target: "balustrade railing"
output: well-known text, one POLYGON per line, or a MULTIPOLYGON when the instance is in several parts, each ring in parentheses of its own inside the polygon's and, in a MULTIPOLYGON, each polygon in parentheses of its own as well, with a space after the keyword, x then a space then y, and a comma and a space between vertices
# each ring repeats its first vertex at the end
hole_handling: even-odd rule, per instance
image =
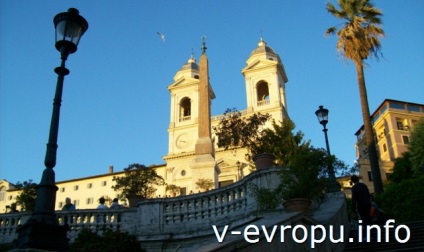
POLYGON ((187 223, 191 221, 199 221, 207 219, 214 219, 226 216, 236 213, 245 208, 247 203, 246 192, 247 194, 247 187, 244 183, 243 185, 229 188, 223 191, 211 194, 202 195, 192 198, 186 198, 182 197, 167 201, 163 205, 163 217, 165 225, 174 224, 180 224, 187 223))
POLYGON ((268 100, 261 100, 257 102, 257 105, 260 106, 266 105, 270 104, 270 101, 268 100))
POLYGON ((16 213, 0 214, 0 244, 3 243, 11 243, 17 236, 16 230, 18 226, 23 224, 24 223, 30 218, 31 214, 32 213, 26 212, 21 213, 16 213))
MULTIPOLYGON (((92 209, 69 211, 56 211, 59 225, 69 225, 68 239, 72 242, 82 229, 89 229, 99 234, 107 229, 123 231, 142 237, 160 237, 169 233, 180 234, 187 232, 195 232, 200 233, 204 231, 211 232, 211 224, 233 223, 234 225, 255 217, 253 213, 257 210, 256 202, 249 193, 249 183, 272 189, 278 185, 279 178, 276 174, 280 168, 271 168, 251 173, 242 180, 225 187, 202 193, 172 198, 150 199, 140 201, 137 208, 107 209, 108 210, 92 209)), ((0 214, 0 243, 11 243, 17 236, 17 226, 24 224, 31 216, 30 212, 0 214)))
POLYGON ((279 176, 276 176, 280 168, 271 168, 251 173, 242 180, 225 187, 202 193, 171 198, 161 199, 150 199, 139 202, 138 209, 139 221, 140 221, 138 234, 141 236, 150 237, 153 235, 165 235, 171 233, 174 235, 187 232, 192 233, 212 232, 211 224, 240 224, 256 217, 254 213, 258 210, 256 201, 250 193, 249 188, 249 184, 255 184, 261 187, 272 189, 276 188, 279 183, 279 176))
MULTIPOLYGON (((211 121, 223 120, 222 119, 226 116, 222 114, 221 115, 213 116, 211 117, 211 121)), ((240 116, 243 116, 247 115, 247 110, 241 110, 238 112, 242 115, 240 116)))

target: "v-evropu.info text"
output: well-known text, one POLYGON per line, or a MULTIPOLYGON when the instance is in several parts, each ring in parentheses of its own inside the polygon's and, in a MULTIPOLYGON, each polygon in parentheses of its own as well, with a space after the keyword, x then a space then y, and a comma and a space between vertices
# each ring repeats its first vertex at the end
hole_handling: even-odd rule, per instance
MULTIPOLYGON (((308 228, 303 225, 275 225, 268 229, 263 225, 259 226, 255 225, 248 225, 242 230, 238 230, 228 231, 229 225, 225 225, 220 232, 215 224, 212 227, 218 242, 223 242, 227 234, 243 236, 244 240, 250 243, 255 243, 259 242, 262 235, 265 240, 270 243, 275 239, 279 239, 284 244, 286 234, 297 243, 304 243, 310 238, 311 248, 315 248, 315 245, 324 242, 327 238, 333 243, 341 243, 345 242, 344 230, 344 226, 339 226, 338 232, 334 232, 334 228, 331 224, 327 228, 322 225, 312 225, 308 228), (280 235, 276 235, 277 231, 279 231, 280 235)), ((358 240, 356 241, 352 238, 345 237, 350 242, 371 242, 371 233, 375 234, 375 242, 389 242, 390 238, 389 234, 390 230, 394 230, 394 237, 398 243, 406 243, 410 238, 410 230, 408 226, 404 225, 400 225, 394 226, 395 220, 389 218, 383 226, 374 225, 362 226, 362 221, 359 221, 358 230, 358 240), (382 230, 385 230, 385 237, 381 238, 382 230), (400 230, 404 230, 402 238, 400 236, 400 230)))

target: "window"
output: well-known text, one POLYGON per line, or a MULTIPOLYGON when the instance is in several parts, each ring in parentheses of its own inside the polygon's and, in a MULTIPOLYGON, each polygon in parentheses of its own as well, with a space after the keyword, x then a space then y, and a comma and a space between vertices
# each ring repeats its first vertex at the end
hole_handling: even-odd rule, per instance
POLYGON ((368 148, 367 147, 363 149, 363 154, 366 155, 368 154, 368 148))
POLYGON ((13 198, 14 197, 10 195, 8 198, 8 200, 12 200, 13 198))
POLYGON ((184 170, 181 171, 181 176, 185 176, 186 175, 186 171, 184 170))
POLYGON ((187 194, 187 188, 186 187, 182 187, 181 189, 180 187, 180 196, 183 196, 187 194))
POLYGON ((5 191, 6 191, 4 186, 3 185, 0 189, 0 201, 4 201, 5 197, 5 191))
POLYGON ((371 171, 368 171, 368 178, 370 182, 373 181, 372 176, 372 175, 371 171))
POLYGON ((397 127, 397 129, 400 130, 405 130, 405 128, 403 122, 399 120, 396 121, 397 127))
POLYGON ((258 106, 269 104, 269 94, 268 83, 264 81, 260 81, 257 85, 256 90, 257 88, 257 96, 258 106))
POLYGON ((383 151, 386 152, 387 152, 387 147, 385 143, 383 145, 383 151))
POLYGON ((76 206, 80 205, 79 204, 79 200, 73 200, 73 204, 76 206))
POLYGON ((74 188, 75 191, 79 189, 79 186, 77 185, 75 185, 74 188))
POLYGON ((60 192, 65 192, 65 187, 62 187, 60 190, 60 192))
POLYGON ((180 122, 182 121, 186 121, 191 119, 191 99, 187 97, 184 97, 180 102, 180 122))
POLYGON ((106 186, 107 185, 107 181, 103 181, 102 184, 102 186, 106 186))
POLYGON ((383 113, 387 110, 387 106, 385 104, 381 109, 380 113, 382 114, 383 113))
POLYGON ((404 105, 399 103, 390 103, 390 108, 397 109, 402 109, 403 110, 404 109, 404 105))
POLYGON ((92 183, 88 183, 87 186, 88 189, 91 189, 92 187, 92 183))
POLYGON ((374 122, 376 122, 380 116, 380 113, 378 113, 373 117, 372 121, 374 125, 374 122))
POLYGON ((63 206, 63 202, 59 202, 58 207, 61 209, 63 206))
POLYGON ((420 112, 420 107, 415 105, 408 105, 408 109, 409 111, 420 112))
POLYGON ((94 203, 94 198, 87 198, 86 200, 86 204, 89 205, 94 203))
POLYGON ((378 131, 378 139, 380 139, 384 138, 386 134, 385 132, 385 128, 383 125, 378 131))
POLYGON ((409 144, 410 140, 409 141, 409 136, 407 136, 403 135, 402 137, 404 145, 405 144, 409 144))

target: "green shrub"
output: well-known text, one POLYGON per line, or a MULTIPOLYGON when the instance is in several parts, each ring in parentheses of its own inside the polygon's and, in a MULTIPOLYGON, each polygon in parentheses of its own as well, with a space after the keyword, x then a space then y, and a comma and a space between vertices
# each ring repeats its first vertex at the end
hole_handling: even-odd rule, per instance
POLYGON ((8 243, 6 244, 0 244, 0 251, 9 251, 13 250, 13 245, 12 243, 8 243))
POLYGON ((140 252, 145 250, 141 249, 140 242, 136 238, 136 237, 125 232, 113 231, 108 229, 100 236, 92 232, 88 229, 83 229, 78 235, 74 242, 70 246, 70 252, 95 252, 99 251, 103 252, 108 251, 115 252, 140 252))
POLYGON ((387 185, 383 194, 375 196, 379 205, 385 213, 387 217, 401 223, 413 221, 420 221, 424 220, 424 197, 421 195, 424 190, 424 175, 417 178, 405 179, 398 183, 392 183, 387 185))
POLYGON ((279 193, 278 189, 272 190, 266 188, 260 187, 255 184, 250 184, 249 186, 250 192, 255 199, 256 199, 259 209, 260 210, 272 210, 276 208, 282 201, 281 200, 280 191, 279 193))

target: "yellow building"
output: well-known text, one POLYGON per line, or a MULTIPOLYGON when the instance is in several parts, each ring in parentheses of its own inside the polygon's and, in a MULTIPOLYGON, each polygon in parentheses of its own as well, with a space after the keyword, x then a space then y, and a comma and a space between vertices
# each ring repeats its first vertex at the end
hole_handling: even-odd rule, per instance
MULTIPOLYGON (((377 151, 379 156, 380 170, 383 182, 384 183, 391 174, 395 159, 402 156, 403 152, 407 151, 410 137, 410 131, 416 123, 424 118, 424 104, 419 104, 395 100, 385 99, 372 115, 373 127, 376 139, 377 151)), ((362 126, 355 134, 357 138, 356 148, 357 160, 362 180, 369 188, 372 193, 374 189, 366 145, 364 127, 362 126)))
MULTIPOLYGON (((211 128, 219 123, 223 115, 210 116, 205 120, 203 111, 210 105, 210 101, 215 95, 209 80, 206 52, 204 46, 199 65, 192 56, 175 75, 173 81, 168 87, 171 103, 170 112, 168 152, 164 157, 166 164, 153 166, 157 173, 164 178, 167 184, 181 187, 176 196, 199 192, 196 183, 199 178, 211 178, 214 182, 216 188, 221 187, 240 180, 252 171, 249 161, 245 159, 246 150, 226 151, 217 147, 217 142, 211 128), (209 141, 212 145, 206 159, 204 153, 199 153, 199 146, 205 142, 199 138, 202 133, 198 131, 205 129, 206 124, 209 129, 209 141), (202 85, 207 86, 206 95, 201 90, 202 85)), ((250 116, 254 113, 268 113, 278 122, 288 117, 285 90, 287 79, 283 64, 278 54, 261 38, 257 46, 251 53, 242 72, 245 83, 247 106, 242 112, 243 116, 250 116)), ((56 196, 56 210, 60 210, 64 204, 66 197, 70 197, 77 209, 85 209, 96 208, 100 197, 112 199, 119 194, 111 188, 113 176, 123 176, 125 172, 114 172, 111 166, 108 173, 90 177, 73 179, 56 183, 58 190, 56 196)), ((4 180, 0 182, 0 211, 5 212, 6 206, 14 202, 20 190, 13 190, 13 185, 4 180)), ((163 197, 171 194, 162 185, 156 193, 156 197, 163 197)))

